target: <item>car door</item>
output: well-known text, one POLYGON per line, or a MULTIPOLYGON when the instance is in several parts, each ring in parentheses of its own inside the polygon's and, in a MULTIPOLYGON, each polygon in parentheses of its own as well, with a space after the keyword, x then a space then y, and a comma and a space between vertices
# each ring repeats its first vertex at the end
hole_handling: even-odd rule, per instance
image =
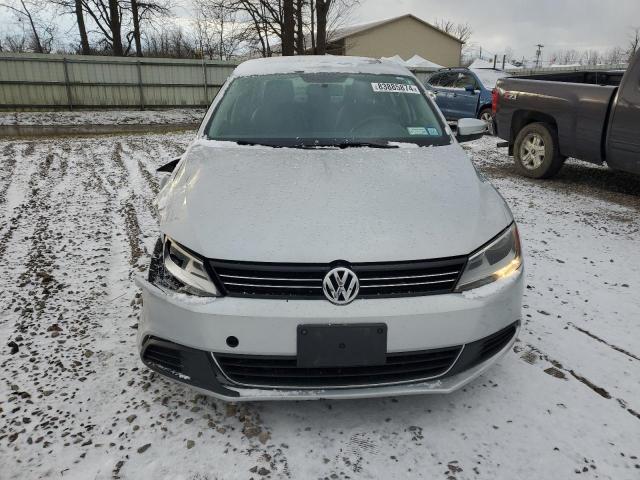
POLYGON ((436 102, 438 106, 447 120, 452 119, 452 112, 450 104, 450 100, 452 97, 451 87, 457 78, 457 74, 453 72, 444 72, 440 73, 437 73, 431 77, 428 83, 431 89, 436 94, 436 102))
POLYGON ((480 93, 480 88, 474 76, 467 72, 458 72, 450 90, 449 107, 451 114, 451 118, 456 120, 462 118, 475 118, 476 116, 480 93))
POLYGON ((607 155, 606 160, 608 164, 612 168, 634 173, 640 173, 640 54, 637 55, 635 63, 627 73, 619 89, 617 100, 611 119, 607 142, 607 155))

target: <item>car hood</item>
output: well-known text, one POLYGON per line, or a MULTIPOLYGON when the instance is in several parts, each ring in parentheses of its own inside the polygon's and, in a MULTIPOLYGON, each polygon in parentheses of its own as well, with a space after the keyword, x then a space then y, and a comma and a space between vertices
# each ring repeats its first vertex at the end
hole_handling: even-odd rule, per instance
POLYGON ((198 140, 189 147, 172 178, 160 192, 157 202, 162 232, 207 258, 263 262, 325 263, 340 260, 355 262, 397 261, 439 258, 469 254, 490 240, 512 222, 512 216, 503 199, 490 184, 479 177, 467 156, 459 145, 431 147, 402 146, 396 149, 353 148, 347 149, 315 149, 309 150, 236 145, 231 143, 198 140))

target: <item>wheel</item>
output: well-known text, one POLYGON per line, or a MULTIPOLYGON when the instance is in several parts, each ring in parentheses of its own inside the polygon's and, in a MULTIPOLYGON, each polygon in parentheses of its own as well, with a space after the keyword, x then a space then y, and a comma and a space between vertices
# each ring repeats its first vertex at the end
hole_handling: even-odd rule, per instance
POLYGON ((532 178, 541 179, 553 177, 561 168, 564 163, 565 159, 559 152, 557 133, 554 127, 545 123, 532 123, 525 126, 517 135, 514 146, 514 157, 516 166, 518 171, 525 176, 532 178))
POLYGON ((496 135, 495 134, 495 122, 491 108, 485 108, 481 110, 478 118, 484 121, 487 125, 487 133, 492 136, 496 135))

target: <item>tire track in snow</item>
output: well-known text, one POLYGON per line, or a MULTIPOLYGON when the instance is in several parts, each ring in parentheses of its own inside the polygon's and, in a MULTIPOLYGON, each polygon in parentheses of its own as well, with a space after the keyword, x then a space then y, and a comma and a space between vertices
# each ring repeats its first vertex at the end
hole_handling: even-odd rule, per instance
POLYGON ((612 344, 585 329, 581 328, 577 326, 573 323, 569 321, 568 325, 580 332, 601 343, 616 351, 621 353, 633 359, 640 361, 640 357, 639 357, 632 353, 622 348, 612 344))
POLYGON ((2 169, 0 169, 0 204, 4 204, 6 201, 6 194, 12 180, 14 174, 16 163, 15 143, 11 142, 5 145, 0 156, 2 159, 2 169))
MULTIPOLYGON (((2 360, 3 380, 10 388, 9 403, 13 406, 5 428, 0 427, 0 441, 14 448, 12 455, 29 460, 25 467, 38 468, 49 454, 56 456, 63 451, 77 463, 92 452, 96 431, 115 422, 111 418, 96 423, 92 417, 100 414, 98 406, 105 397, 98 395, 105 379, 96 375, 97 371, 123 372, 116 367, 105 368, 113 354, 112 347, 134 332, 121 324, 121 318, 136 314, 128 304, 128 298, 105 306, 109 286, 106 280, 114 268, 120 271, 122 264, 111 262, 113 246, 121 250, 119 230, 113 226, 113 218, 118 216, 119 202, 117 191, 109 187, 118 185, 126 172, 118 171, 118 162, 95 162, 94 158, 103 156, 104 149, 93 143, 92 156, 82 148, 62 148, 41 161, 31 189, 33 197, 19 233, 32 222, 36 225, 26 257, 16 259, 28 266, 21 276, 22 282, 6 282, 18 305, 13 318, 18 320, 18 331, 11 336, 19 347, 18 353, 2 360), (86 389, 82 397, 76 398, 81 389, 86 389), (106 319, 117 324, 102 325, 106 319), (121 314, 108 317, 115 310, 121 314), (29 455, 18 453, 25 450, 30 451, 29 455)), ((107 383, 122 391, 116 378, 107 383)), ((132 352, 130 346, 124 348, 128 356, 132 352)), ((129 284, 128 288, 133 296, 134 291, 129 284)))
MULTIPOLYGON (((36 154, 35 142, 30 142, 22 150, 21 154, 17 154, 14 142, 8 145, 2 150, 11 154, 15 164, 10 169, 11 175, 5 179, 5 183, 2 187, 2 199, 0 203, 5 209, 4 220, 0 226, 0 260, 1 260, 16 230, 20 227, 22 219, 32 206, 34 191, 39 181, 37 168, 39 164, 36 154), (13 195, 17 197, 9 203, 8 198, 13 190, 17 190, 13 195), (16 202, 15 206, 9 205, 16 202)), ((47 155, 49 151, 48 145, 42 145, 37 154, 47 155)))
MULTIPOLYGON (((567 374, 582 383, 592 391, 603 398, 609 400, 614 398, 606 389, 595 384, 584 376, 578 373, 573 369, 564 367, 559 361, 553 359, 536 347, 526 342, 524 347, 516 345, 513 349, 520 359, 531 365, 536 365, 538 360, 541 359, 553 365, 543 370, 543 372, 555 378, 563 380, 567 380, 567 374)), ((619 406, 636 418, 640 419, 640 414, 628 406, 628 402, 621 398, 615 398, 619 406)))

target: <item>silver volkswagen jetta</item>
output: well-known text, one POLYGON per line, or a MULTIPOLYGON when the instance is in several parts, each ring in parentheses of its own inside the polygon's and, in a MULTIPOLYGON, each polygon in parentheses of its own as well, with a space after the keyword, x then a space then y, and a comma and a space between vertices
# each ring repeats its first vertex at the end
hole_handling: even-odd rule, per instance
POLYGON ((144 304, 139 324, 138 345, 143 364, 163 375, 229 401, 278 399, 345 398, 451 392, 477 377, 513 345, 520 326, 523 267, 518 232, 510 210, 496 190, 478 174, 458 142, 480 137, 485 129, 483 121, 462 119, 454 135, 415 77, 402 66, 374 59, 342 57, 300 57, 251 60, 239 66, 214 100, 195 139, 181 157, 159 169, 168 175, 157 198, 161 232, 146 279, 139 278, 144 304))

